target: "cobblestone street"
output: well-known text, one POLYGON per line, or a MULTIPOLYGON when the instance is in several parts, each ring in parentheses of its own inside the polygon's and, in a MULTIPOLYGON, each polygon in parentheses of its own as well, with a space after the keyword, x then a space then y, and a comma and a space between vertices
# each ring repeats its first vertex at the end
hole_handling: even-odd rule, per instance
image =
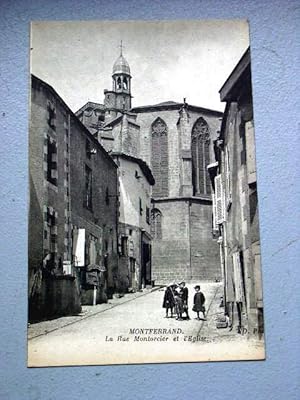
POLYGON ((29 329, 28 356, 29 366, 50 365, 86 365, 107 364, 180 361, 195 361, 231 359, 255 359, 263 350, 263 346, 258 342, 251 341, 245 336, 238 335, 234 332, 227 329, 216 330, 216 317, 224 311, 220 307, 221 283, 203 283, 201 287, 206 297, 207 321, 199 321, 195 319, 196 315, 192 310, 193 291, 193 284, 187 285, 189 289, 189 306, 191 320, 178 321, 174 318, 165 318, 165 311, 162 307, 164 289, 148 290, 134 294, 129 294, 119 299, 110 300, 108 304, 101 304, 94 307, 84 307, 81 315, 72 317, 66 317, 31 325, 29 329))

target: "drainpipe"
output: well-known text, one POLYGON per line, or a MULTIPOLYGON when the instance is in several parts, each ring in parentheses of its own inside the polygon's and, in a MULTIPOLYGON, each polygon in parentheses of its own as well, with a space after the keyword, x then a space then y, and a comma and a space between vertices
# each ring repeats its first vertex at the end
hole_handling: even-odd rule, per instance
POLYGON ((189 223, 188 227, 189 231, 189 255, 190 273, 190 279, 191 281, 193 277, 192 268, 192 257, 191 240, 191 200, 189 200, 188 203, 188 217, 189 223))
MULTIPOLYGON (((68 249, 69 253, 68 256, 70 256, 71 265, 72 267, 72 257, 73 253, 71 243, 71 237, 72 233, 71 224, 71 189, 70 191, 71 183, 71 161, 70 163, 71 157, 71 148, 70 144, 71 128, 71 121, 70 114, 68 114, 68 142, 67 140, 69 152, 68 153, 68 186, 67 184, 68 192, 68 249)), ((72 270, 72 276, 73 274, 74 270, 73 272, 72 270)), ((77 276, 76 279, 77 281, 77 276)))
POLYGON ((227 264, 228 251, 227 244, 227 240, 226 223, 223 223, 222 226, 223 247, 224 249, 224 261, 223 265, 224 281, 224 301, 225 309, 227 308, 226 303, 227 305, 227 295, 226 291, 227 279, 227 271, 228 273, 227 264))

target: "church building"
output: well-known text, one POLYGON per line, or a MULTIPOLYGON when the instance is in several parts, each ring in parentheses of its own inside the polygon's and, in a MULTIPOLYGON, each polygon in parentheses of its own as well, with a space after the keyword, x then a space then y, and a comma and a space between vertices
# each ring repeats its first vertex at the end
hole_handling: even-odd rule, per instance
POLYGON ((213 142, 217 137, 223 115, 221 112, 189 104, 185 100, 181 103, 170 101, 152 105, 132 107, 132 78, 129 65, 122 53, 122 47, 121 52, 113 66, 111 90, 104 90, 104 104, 89 102, 76 112, 77 116, 110 154, 123 154, 143 161, 150 169, 155 181, 151 193, 151 206, 149 222, 151 237, 151 269, 151 282, 157 285, 179 280, 198 281, 221 279, 221 273, 218 245, 212 234, 212 207, 211 186, 207 166, 215 161, 213 142))

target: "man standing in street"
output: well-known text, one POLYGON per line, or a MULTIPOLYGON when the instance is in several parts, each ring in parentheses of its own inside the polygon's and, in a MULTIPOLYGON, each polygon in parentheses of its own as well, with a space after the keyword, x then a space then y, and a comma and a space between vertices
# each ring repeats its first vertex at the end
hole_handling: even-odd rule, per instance
POLYGON ((187 313, 186 314, 186 319, 189 320, 190 320, 190 318, 188 312, 188 289, 185 285, 185 283, 184 281, 179 284, 180 288, 180 294, 182 299, 183 305, 183 312, 187 313))

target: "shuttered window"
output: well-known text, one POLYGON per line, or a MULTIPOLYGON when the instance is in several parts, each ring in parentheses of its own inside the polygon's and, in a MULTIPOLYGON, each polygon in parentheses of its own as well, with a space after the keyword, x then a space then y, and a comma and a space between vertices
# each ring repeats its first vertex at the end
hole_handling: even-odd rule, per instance
POLYGON ((240 252, 238 251, 234 253, 233 253, 232 257, 233 261, 234 284, 235 294, 235 300, 238 302, 243 302, 244 300, 244 292, 243 277, 241 261, 240 256, 240 252))
POLYGON ((213 231, 214 231, 218 230, 217 219, 216 201, 215 198, 216 200, 216 198, 214 193, 212 193, 212 200, 213 212, 212 227, 213 231))
POLYGON ((230 158, 229 151, 228 147, 226 147, 225 152, 225 165, 226 183, 226 205, 227 209, 228 209, 232 201, 232 192, 231 177, 230 158))
POLYGON ((222 175, 220 174, 215 177, 215 200, 216 220, 216 224, 222 224, 225 219, 224 217, 225 215, 224 211, 223 188, 222 179, 222 175))

